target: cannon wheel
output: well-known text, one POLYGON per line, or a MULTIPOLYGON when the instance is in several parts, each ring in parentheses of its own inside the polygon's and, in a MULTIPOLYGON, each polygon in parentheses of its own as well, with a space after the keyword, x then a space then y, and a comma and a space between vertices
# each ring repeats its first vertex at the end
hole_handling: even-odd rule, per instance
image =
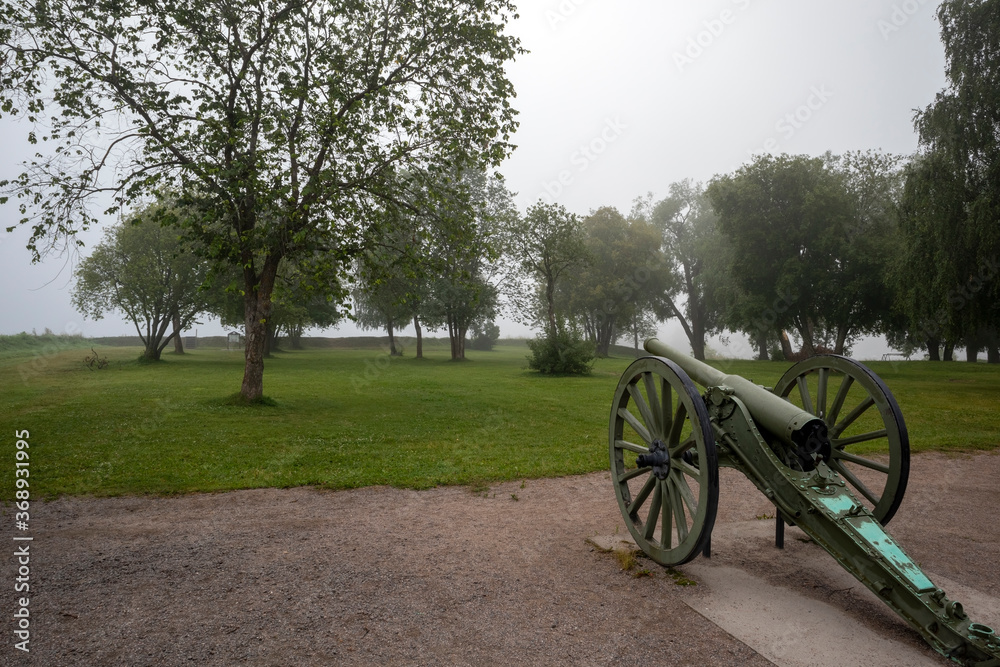
POLYGON ((612 480, 619 506, 628 528, 637 545, 653 560, 665 566, 673 566, 687 562, 703 551, 708 543, 717 513, 719 485, 718 461, 712 428, 703 399, 686 373, 671 361, 658 357, 645 357, 632 362, 617 385, 611 412, 609 445, 612 480), (655 462, 640 466, 637 460, 642 457, 655 462))
POLYGON ((849 358, 837 355, 821 355, 804 360, 791 367, 774 387, 774 393, 793 402, 819 417, 827 424, 832 445, 829 466, 841 475, 878 520, 884 525, 890 521, 901 503, 907 484, 909 469, 909 444, 907 430, 900 410, 891 392, 878 376, 865 366, 849 358), (887 463, 865 456, 866 450, 887 446, 889 459, 887 463), (870 410, 873 406, 877 408, 877 413, 870 410))

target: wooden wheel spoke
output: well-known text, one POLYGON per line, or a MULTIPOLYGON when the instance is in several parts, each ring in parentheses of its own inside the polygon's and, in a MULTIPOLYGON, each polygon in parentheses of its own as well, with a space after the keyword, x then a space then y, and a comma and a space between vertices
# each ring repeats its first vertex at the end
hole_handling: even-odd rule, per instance
POLYGON ((805 411, 811 414, 815 414, 814 412, 811 398, 807 381, 807 376, 803 375, 796 378, 796 381, 802 402, 803 408, 805 411))
POLYGON ((854 377, 845 374, 840 387, 831 408, 828 416, 825 420, 828 425, 835 423, 838 417, 850 389, 854 382, 854 377))
POLYGON ((649 449, 647 447, 624 440, 615 440, 615 448, 626 450, 638 454, 649 454, 649 449))
POLYGON ((660 397, 661 401, 660 406, 660 412, 662 423, 662 429, 661 433, 665 436, 672 430, 673 409, 672 405, 673 401, 673 391, 666 378, 660 377, 661 388, 660 397))
POLYGON ((661 505, 664 501, 662 490, 662 484, 659 483, 659 479, 652 475, 651 479, 656 481, 650 506, 644 528, 644 536, 646 540, 651 540, 653 536, 658 517, 660 513, 661 505))
POLYGON ((676 446, 668 447, 669 454, 672 459, 677 459, 685 452, 696 446, 697 442, 692 434, 683 442, 677 444, 676 446))
POLYGON ((671 426, 670 432, 668 436, 667 443, 668 447, 672 444, 679 443, 681 433, 687 414, 687 410, 683 403, 679 402, 676 409, 671 426))
MULTIPOLYGON (((662 502, 661 507, 660 525, 661 527, 661 548, 669 549, 672 542, 672 522, 671 518, 672 514, 669 502, 662 502)), ((658 486, 662 489, 661 493, 664 498, 669 498, 667 480, 662 480, 658 486)))
POLYGON ((839 460, 847 461, 882 473, 888 475, 891 471, 890 466, 846 452, 837 450, 833 452, 833 458, 839 460))
POLYGON ((682 542, 686 539, 689 533, 688 525, 680 495, 676 484, 671 485, 671 505, 673 510, 677 531, 679 541, 682 542))
POLYGON ((694 517, 697 513, 697 501, 694 496, 692 491, 685 478, 679 474, 673 475, 674 483, 678 490, 681 498, 687 505, 689 514, 694 517))
POLYGON ((829 464, 874 506, 878 504, 878 497, 851 471, 839 461, 835 460, 831 460, 829 464))
POLYGON ((618 477, 618 482, 621 484, 648 472, 649 468, 648 467, 644 467, 623 471, 618 477))
POLYGON ((623 407, 618 410, 618 415, 648 444, 652 445, 652 440, 648 431, 633 414, 623 407))
POLYGON ((633 517, 636 515, 638 508, 642 506, 649 496, 652 491, 657 479, 654 475, 650 474, 646 482, 632 501, 628 507, 628 516, 633 517))
POLYGON ((827 398, 827 393, 829 378, 829 368, 820 368, 818 371, 817 394, 816 405, 818 412, 816 413, 821 419, 825 417, 827 398))
POLYGON ((864 400, 847 415, 844 419, 831 429, 830 435, 833 439, 841 433, 852 424, 866 411, 875 404, 874 398, 869 394, 864 400))
POLYGON ((636 384, 629 384, 628 391, 639 411, 646 428, 647 435, 654 437, 657 432, 657 426, 649 406, 646 400, 641 394, 636 384))
POLYGON ((888 433, 886 429, 879 429, 881 430, 851 436, 843 438, 832 439, 831 444, 836 448, 841 450, 845 447, 849 445, 860 443, 887 437, 888 433))
POLYGON ((682 460, 672 460, 672 466, 677 470, 687 475, 696 480, 700 480, 702 474, 700 470, 692 465, 687 463, 682 460))
POLYGON ((660 397, 657 391, 656 385, 659 378, 651 373, 643 373, 643 381, 646 388, 646 393, 650 417, 652 424, 646 424, 651 429, 651 433, 655 431, 655 437, 660 438, 664 437, 663 422, 660 406, 660 397))

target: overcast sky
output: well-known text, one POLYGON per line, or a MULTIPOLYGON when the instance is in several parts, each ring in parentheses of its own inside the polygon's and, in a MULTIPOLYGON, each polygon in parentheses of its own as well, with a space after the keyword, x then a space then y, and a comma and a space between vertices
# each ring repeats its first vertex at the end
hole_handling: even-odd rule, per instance
MULTIPOLYGON (((601 206, 614 206, 626 214, 635 198, 650 192, 657 198, 665 196, 670 183, 687 178, 702 182, 737 168, 757 152, 818 154, 873 148, 906 155, 917 148, 912 122, 913 110, 926 106, 945 85, 943 50, 935 17, 937 3, 918 0, 845 1, 817 3, 786 0, 719 0, 714 2, 630 0, 522 0, 513 30, 530 52, 508 68, 518 96, 513 105, 520 111, 515 153, 501 168, 521 210, 540 199, 558 202, 582 216, 601 206)), ((57 256, 31 266, 23 231, 8 235, 1 230, 18 219, 14 205, 0 206, 0 334, 49 329, 93 336, 134 334, 131 324, 113 316, 97 322, 83 319, 70 305, 71 265, 57 256)), ((17 175, 27 126, 0 118, 4 162, 0 163, 0 178, 17 175)), ((663 335, 680 344, 684 339, 676 325, 663 326, 663 335)), ((528 329, 501 321, 502 335, 525 334, 528 329)), ((855 349, 860 357, 876 355, 880 346, 873 342, 855 349)), ((198 325, 200 336, 223 332, 217 322, 198 325)), ((325 335, 354 335, 357 330, 346 325, 325 335)), ((100 231, 84 236, 89 247, 100 239, 100 231)), ((745 346, 735 342, 730 352, 747 356, 745 346)))

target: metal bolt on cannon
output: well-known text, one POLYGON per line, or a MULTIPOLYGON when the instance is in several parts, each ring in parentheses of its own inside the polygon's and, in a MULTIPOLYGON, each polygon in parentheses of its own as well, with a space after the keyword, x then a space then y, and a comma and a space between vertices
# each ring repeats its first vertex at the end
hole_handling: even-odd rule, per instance
POLYGON ((836 354, 813 357, 792 366, 771 391, 743 377, 723 373, 653 338, 644 345, 651 356, 633 361, 619 381, 610 416, 609 448, 612 479, 619 506, 633 539, 650 558, 665 566, 678 566, 708 551, 717 511, 720 465, 740 470, 777 508, 777 541, 780 547, 785 523, 797 526, 919 633, 936 650, 962 666, 1000 667, 1000 637, 988 626, 970 621, 959 602, 948 599, 884 529, 901 504, 909 472, 909 445, 905 423, 893 395, 877 375, 858 362, 836 354), (888 446, 888 461, 864 454, 871 445, 888 446))

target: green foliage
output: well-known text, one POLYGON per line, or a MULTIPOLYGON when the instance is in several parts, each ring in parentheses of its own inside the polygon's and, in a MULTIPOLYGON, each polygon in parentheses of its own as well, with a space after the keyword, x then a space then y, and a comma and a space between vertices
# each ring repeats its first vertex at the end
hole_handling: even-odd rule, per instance
POLYGON ((842 353, 858 335, 874 331, 892 302, 886 295, 886 263, 894 244, 893 210, 898 184, 896 157, 871 152, 822 157, 761 155, 732 174, 716 178, 706 190, 719 217, 718 225, 728 239, 731 250, 729 305, 726 316, 728 327, 749 333, 756 341, 765 340, 787 329, 796 331, 807 354, 821 345, 842 353))
MULTIPOLYGON (((143 357, 154 362, 172 338, 195 321, 195 316, 207 308, 207 295, 200 289, 208 274, 208 265, 182 242, 176 228, 159 224, 158 219, 171 204, 166 201, 149 206, 139 212, 134 220, 120 223, 107 230, 103 241, 96 246, 90 256, 82 260, 76 270, 77 281, 72 294, 73 305, 86 316, 100 320, 108 310, 121 312, 132 322, 145 346, 143 357), (179 327, 167 336, 167 331, 176 323, 179 327)), ((173 215, 184 215, 183 211, 173 211, 173 215)))
POLYGON ((694 184, 689 180, 671 184, 668 197, 655 204, 639 201, 632 217, 643 217, 656 226, 662 237, 662 245, 670 278, 665 290, 653 295, 652 307, 660 322, 677 316, 691 345, 696 359, 705 360, 705 338, 708 333, 721 328, 722 296, 728 288, 727 248, 723 247, 725 240, 718 230, 716 216, 701 184, 694 184), (684 311, 679 307, 680 297, 684 299, 684 311))
POLYGON ((524 217, 516 219, 507 231, 505 244, 507 252, 511 254, 528 280, 523 283, 525 289, 518 295, 522 319, 529 320, 542 319, 548 336, 556 335, 558 321, 564 318, 564 313, 557 312, 556 296, 559 279, 568 271, 586 264, 590 256, 579 219, 559 204, 547 204, 540 201, 528 208, 524 217), (536 318, 535 313, 545 313, 542 317, 536 318))
POLYGON ((426 285, 426 296, 420 304, 421 319, 431 328, 445 328, 451 341, 453 361, 465 359, 465 343, 467 332, 478 321, 491 320, 495 317, 500 295, 498 285, 503 280, 503 265, 501 261, 502 234, 516 214, 511 194, 498 177, 479 171, 467 171, 451 184, 451 191, 436 207, 427 213, 427 250, 429 278, 426 285))
POLYGON ((223 266, 240 268, 245 303, 247 346, 245 384, 248 400, 262 394, 263 348, 279 264, 321 254, 336 266, 365 248, 372 223, 384 207, 399 204, 407 191, 433 202, 443 173, 499 164, 513 148, 508 140, 516 127, 506 66, 521 50, 518 39, 504 33, 516 10, 508 0, 429 0, 417 3, 245 3, 232 0, 206 0, 195 5, 133 1, 82 4, 69 0, 35 3, 0 0, 4 24, 18 27, 0 31, 0 110, 27 115, 49 152, 38 156, 14 181, 0 183, 4 195, 20 202, 21 224, 31 224, 30 248, 37 260, 49 242, 64 241, 97 220, 86 205, 97 194, 110 190, 115 198, 110 213, 163 189, 179 191, 199 214, 183 221, 187 235, 200 241, 206 257, 223 266))
POLYGON ((541 336, 527 342, 531 352, 528 361, 529 368, 544 374, 561 375, 585 375, 591 372, 594 362, 594 347, 592 343, 584 340, 573 330, 560 330, 555 336, 541 336))
POLYGON ((476 322, 472 328, 472 336, 469 345, 470 349, 485 351, 491 351, 497 343, 500 337, 500 327, 492 321, 476 322))
POLYGON ((893 282, 900 288, 899 308, 907 326, 897 338, 905 343, 925 345, 936 356, 939 342, 947 340, 954 344, 963 340, 974 349, 989 338, 995 354, 1000 321, 1000 225, 1000 113, 1000 1, 991 0, 973 2, 949 0, 940 4, 938 16, 945 53, 948 85, 914 118, 922 149, 907 170, 905 191, 900 210, 903 243, 893 282))
POLYGON ((575 272, 573 281, 563 286, 561 297, 573 322, 585 332, 587 339, 594 343, 597 356, 607 356, 610 347, 623 331, 627 331, 636 319, 636 315, 648 309, 654 296, 668 289, 670 279, 669 264, 660 249, 661 239, 657 229, 642 219, 629 220, 614 208, 604 206, 582 221, 590 261, 575 272))

